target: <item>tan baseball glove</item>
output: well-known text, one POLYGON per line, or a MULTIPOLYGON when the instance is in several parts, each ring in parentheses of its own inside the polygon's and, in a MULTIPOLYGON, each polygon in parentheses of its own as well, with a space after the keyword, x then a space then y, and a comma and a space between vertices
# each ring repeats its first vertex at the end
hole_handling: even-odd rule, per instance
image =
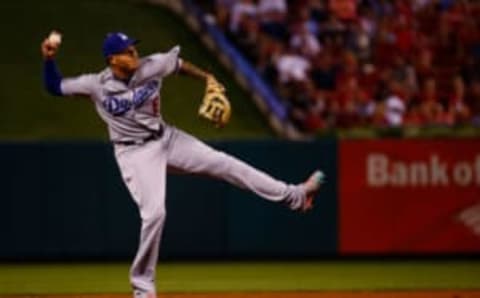
POLYGON ((225 126, 228 122, 230 118, 231 114, 231 106, 229 100, 225 94, 225 90, 224 86, 217 81, 212 75, 207 78, 207 84, 205 94, 204 96, 198 112, 199 116, 208 120, 214 123, 216 127, 221 127, 225 126))

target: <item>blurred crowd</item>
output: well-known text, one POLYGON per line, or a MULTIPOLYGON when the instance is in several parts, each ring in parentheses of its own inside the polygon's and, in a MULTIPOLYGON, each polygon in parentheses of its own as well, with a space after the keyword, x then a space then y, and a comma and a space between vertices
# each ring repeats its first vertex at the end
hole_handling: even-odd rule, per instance
POLYGON ((241 50, 289 107, 289 116, 299 129, 310 132, 331 128, 346 128, 362 126, 378 127, 480 125, 480 1, 470 0, 217 0, 210 3, 217 24, 241 50))

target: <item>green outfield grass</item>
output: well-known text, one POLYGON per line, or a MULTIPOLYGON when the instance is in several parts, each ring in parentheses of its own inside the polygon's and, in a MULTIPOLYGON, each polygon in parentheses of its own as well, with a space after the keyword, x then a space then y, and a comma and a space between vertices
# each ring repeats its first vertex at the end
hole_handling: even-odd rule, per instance
MULTIPOLYGON (((332 261, 328 262, 275 263, 240 262, 234 263, 162 263, 158 268, 158 288, 160 292, 214 292, 225 291, 232 292, 255 291, 310 291, 351 290, 355 291, 374 290, 409 290, 480 289, 480 261, 364 261, 348 262, 332 261)), ((76 294, 125 293, 129 293, 128 272, 128 264, 72 264, 0 265, 0 294, 76 294)))

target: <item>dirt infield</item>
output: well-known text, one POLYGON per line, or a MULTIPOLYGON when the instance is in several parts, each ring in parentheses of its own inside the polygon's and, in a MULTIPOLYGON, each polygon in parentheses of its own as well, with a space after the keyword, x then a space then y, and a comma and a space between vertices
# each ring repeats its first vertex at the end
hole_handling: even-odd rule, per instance
MULTIPOLYGON (((269 292, 257 293, 253 292, 237 293, 209 293, 189 294, 185 293, 181 294, 177 293, 173 294, 163 293, 158 295, 158 298, 408 298, 480 298, 480 290, 476 291, 419 291, 415 292, 411 291, 405 291, 397 292, 389 291, 367 292, 269 292)), ((0 298, 131 298, 131 295, 20 295, 8 295, 6 296, 0 295, 0 298)))

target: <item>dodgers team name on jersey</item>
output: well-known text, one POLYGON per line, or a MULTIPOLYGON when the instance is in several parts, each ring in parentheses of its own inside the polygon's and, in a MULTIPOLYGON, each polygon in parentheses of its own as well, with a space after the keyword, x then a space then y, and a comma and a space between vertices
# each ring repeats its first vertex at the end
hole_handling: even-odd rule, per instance
POLYGON ((108 96, 102 103, 102 105, 106 111, 115 116, 121 116, 128 112, 129 110, 139 108, 155 94, 154 101, 157 96, 155 95, 158 89, 159 83, 156 81, 150 81, 144 85, 140 87, 135 89, 129 94, 130 96, 121 98, 113 96, 108 96))
POLYGON ((134 140, 148 137, 152 130, 158 130, 163 122, 160 112, 161 100, 160 94, 163 78, 175 72, 180 65, 179 58, 180 47, 176 46, 165 53, 158 53, 147 56, 141 59, 139 67, 128 84, 114 78, 112 71, 109 67, 98 73, 92 73, 63 79, 61 83, 61 90, 64 95, 81 95, 90 97, 94 103, 98 114, 107 124, 111 141, 117 141, 134 140))

